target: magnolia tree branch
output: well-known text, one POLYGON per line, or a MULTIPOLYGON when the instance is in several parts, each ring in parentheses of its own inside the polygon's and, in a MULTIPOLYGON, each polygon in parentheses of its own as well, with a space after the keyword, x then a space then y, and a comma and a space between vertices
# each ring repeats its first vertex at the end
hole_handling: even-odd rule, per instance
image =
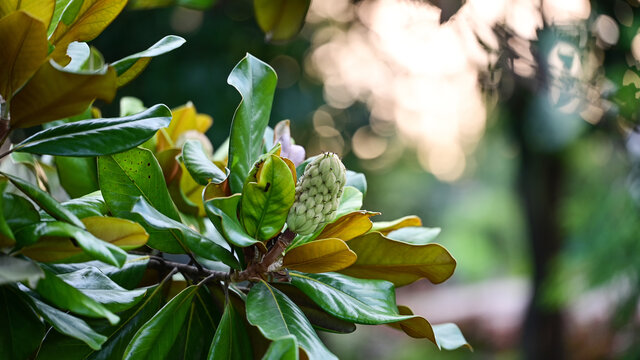
POLYGON ((206 282, 232 282, 236 283, 246 281, 263 279, 273 270, 270 268, 280 260, 285 249, 291 242, 296 234, 288 230, 279 236, 274 244, 259 262, 250 263, 246 269, 241 271, 235 271, 231 273, 220 271, 215 271, 192 265, 165 260, 166 259, 156 256, 149 256, 148 267, 154 269, 161 271, 172 271, 174 269, 191 279, 206 282))

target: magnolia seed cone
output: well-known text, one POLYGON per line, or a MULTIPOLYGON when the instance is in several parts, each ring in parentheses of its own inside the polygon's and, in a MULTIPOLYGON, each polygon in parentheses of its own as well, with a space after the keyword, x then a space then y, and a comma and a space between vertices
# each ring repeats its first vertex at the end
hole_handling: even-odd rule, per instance
POLYGON ((346 170, 336 153, 323 153, 308 164, 296 187, 295 196, 295 201, 288 214, 287 225, 290 230, 301 235, 311 234, 324 224, 332 220, 340 201, 346 180, 346 170))

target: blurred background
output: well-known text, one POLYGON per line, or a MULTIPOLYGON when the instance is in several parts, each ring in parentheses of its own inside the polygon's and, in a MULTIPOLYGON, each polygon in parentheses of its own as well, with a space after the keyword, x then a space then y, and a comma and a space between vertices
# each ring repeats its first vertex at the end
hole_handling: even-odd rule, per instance
MULTIPOLYGON (((212 116, 215 124, 207 134, 216 148, 225 140, 240 96, 225 80, 233 67, 247 51, 272 65, 280 77, 270 124, 290 118, 294 139, 306 147, 308 156, 327 150, 340 154, 348 168, 366 173, 369 186, 364 208, 382 212, 377 221, 413 214, 422 217, 424 225, 443 228, 439 240, 459 262, 454 277, 435 287, 425 280, 398 290, 398 301, 434 323, 457 322, 476 351, 439 352, 429 341, 410 339, 390 328, 361 326, 352 335, 323 335, 332 350, 346 359, 577 359, 640 358, 638 301, 640 294, 640 134, 636 133, 640 92, 640 8, 637 0, 366 0, 313 0, 300 33, 288 42, 269 42, 256 23, 251 0, 213 1, 202 11, 176 6, 147 10, 128 9, 93 43, 110 62, 146 48, 165 35, 178 34, 188 41, 178 50, 153 60, 140 77, 117 93, 142 99, 146 105, 164 103, 173 108, 192 100, 198 111, 212 116)), ((105 116, 118 116, 118 100, 101 107, 105 116)))

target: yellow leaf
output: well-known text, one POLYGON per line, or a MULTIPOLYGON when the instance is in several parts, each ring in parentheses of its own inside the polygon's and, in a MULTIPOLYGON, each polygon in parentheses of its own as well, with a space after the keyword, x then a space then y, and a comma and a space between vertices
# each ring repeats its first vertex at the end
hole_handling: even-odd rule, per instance
POLYGON ((286 164, 289 168, 293 177, 294 185, 297 181, 297 176, 295 164, 289 159, 284 157, 280 157, 286 164))
POLYGON ((91 73, 85 74, 71 73, 60 69, 50 61, 41 66, 31 79, 15 96, 11 105, 11 127, 24 128, 41 124, 54 120, 65 118, 83 112, 97 98, 110 102, 114 98, 116 90, 116 75, 114 69, 109 69, 104 73, 91 73))
POLYGON ((157 150, 159 152, 171 148, 178 138, 186 131, 195 130, 203 134, 212 125, 213 121, 210 116, 203 114, 197 114, 196 109, 193 104, 190 102, 185 105, 172 110, 172 120, 168 127, 161 131, 158 137, 157 150))
POLYGON ((397 230, 401 228, 408 227, 418 227, 423 225, 420 218, 414 215, 411 215, 397 219, 392 221, 380 222, 374 222, 371 231, 376 231, 381 233, 385 236, 392 231, 397 230))
POLYGON ((326 226, 316 239, 334 238, 338 238, 344 241, 347 241, 366 233, 371 229, 372 223, 369 218, 376 215, 379 215, 380 213, 361 210, 352 212, 341 217, 326 226))
MULTIPOLYGON (((426 338, 430 340, 435 344, 437 344, 433 330, 429 322, 424 318, 419 316, 394 323, 386 324, 389 326, 395 328, 404 332, 408 335, 414 338, 426 338)), ((414 315, 411 309, 402 305, 398 305, 398 311, 400 315, 414 315)))
POLYGON ((435 284, 443 282, 453 274, 456 266, 456 261, 445 248, 438 244, 413 245, 388 239, 379 232, 371 232, 353 239, 349 242, 349 246, 358 256, 357 261, 350 267, 339 272, 359 278, 389 280, 397 286, 404 286, 425 277, 435 284))
MULTIPOLYGON (((0 19, 10 14, 15 11, 21 10, 26 12, 34 18, 40 21, 45 27, 45 32, 51 21, 55 8, 55 0, 2 0, 0 3, 0 19)), ((45 37, 46 39, 46 32, 45 37)))
POLYGON ((74 22, 69 25, 60 22, 50 39, 55 46, 53 53, 51 54, 52 58, 58 61, 66 58, 66 52, 68 44, 74 41, 88 41, 92 40, 100 34, 115 18, 122 10, 126 4, 127 0, 84 0, 83 4, 78 13, 74 22))
POLYGON ((0 68, 4 75, 0 79, 0 95, 9 102, 13 95, 38 69, 46 60, 48 48, 46 29, 43 23, 23 11, 18 11, 0 19, 0 68))
MULTIPOLYGON (((89 232, 98 238, 111 243, 126 250, 137 248, 147 243, 148 235, 144 229, 140 224, 128 220, 117 218, 95 216, 82 219, 82 221, 89 232)), ((84 253, 82 249, 74 244, 69 238, 53 237, 43 237, 36 243, 21 250, 21 253, 37 261, 46 262, 76 262, 89 260, 91 258, 84 253)))
POLYGON ((210 200, 214 198, 223 197, 227 197, 231 195, 229 186, 227 177, 222 183, 218 184, 211 182, 205 187, 204 194, 204 200, 206 201, 210 200))
POLYGON ((289 269, 310 273, 318 273, 336 271, 343 269, 351 265, 355 262, 357 257, 355 253, 349 249, 345 242, 339 239, 325 239, 314 241, 301 245, 290 250, 284 255, 283 266, 289 269))

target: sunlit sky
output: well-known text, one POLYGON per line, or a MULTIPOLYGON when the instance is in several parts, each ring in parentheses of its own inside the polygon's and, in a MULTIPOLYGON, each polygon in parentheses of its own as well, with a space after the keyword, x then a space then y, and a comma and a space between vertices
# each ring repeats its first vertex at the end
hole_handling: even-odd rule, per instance
MULTIPOLYGON (((523 45, 511 44, 521 52, 522 59, 514 64, 514 71, 521 76, 532 76, 535 71, 526 40, 536 40, 536 30, 543 25, 543 19, 554 24, 569 24, 585 20, 591 12, 588 0, 558 0, 541 2, 533 0, 470 0, 446 23, 440 24, 440 10, 425 2, 404 0, 377 0, 361 2, 354 6, 347 0, 312 1, 307 21, 316 28, 312 39, 313 47, 305 65, 305 72, 324 81, 324 98, 331 109, 345 109, 357 101, 365 103, 371 112, 370 124, 358 130, 352 138, 350 146, 355 155, 364 160, 400 156, 401 152, 393 151, 393 138, 399 137, 403 143, 415 149, 422 167, 444 181, 454 181, 463 175, 466 165, 466 156, 474 150, 485 131, 487 112, 483 94, 478 83, 479 72, 495 62, 495 54, 482 48, 477 39, 497 51, 498 41, 491 29, 494 24, 505 24, 524 41, 523 45)), ((337 148, 344 147, 344 141, 334 127, 331 111, 321 109, 314 115, 314 126, 325 146, 337 148)), ((608 18, 597 27, 602 29, 601 39, 615 43, 617 36, 609 26, 608 18)))

